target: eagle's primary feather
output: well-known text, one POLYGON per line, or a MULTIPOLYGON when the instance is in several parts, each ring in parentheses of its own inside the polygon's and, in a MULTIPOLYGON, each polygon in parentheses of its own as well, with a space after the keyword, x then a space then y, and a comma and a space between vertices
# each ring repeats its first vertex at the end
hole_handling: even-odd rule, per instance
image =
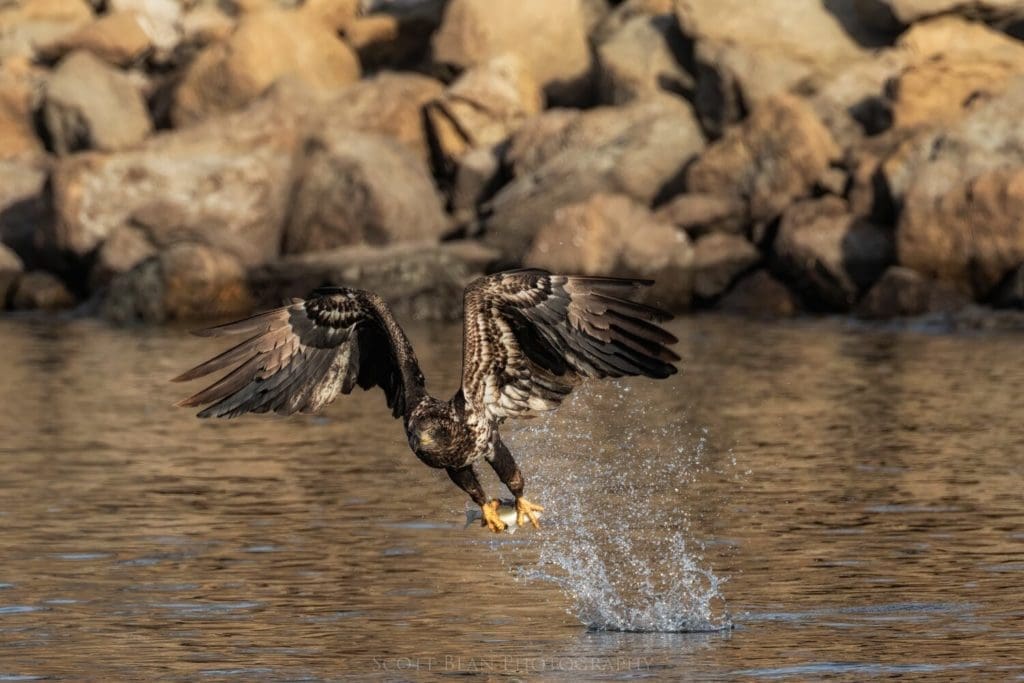
POLYGON ((484 510, 484 520, 493 531, 503 527, 479 485, 472 465, 484 457, 516 497, 521 519, 527 516, 536 524, 535 513, 539 508, 522 499, 523 477, 497 432, 504 418, 532 416, 557 407, 582 379, 641 375, 661 379, 674 374, 679 357, 668 347, 678 340, 658 324, 672 318, 665 312, 629 299, 632 293, 652 283, 644 280, 556 275, 538 269, 522 269, 483 277, 470 284, 465 291, 462 388, 447 403, 430 397, 411 345, 384 300, 368 291, 337 287, 318 288, 305 300, 199 332, 203 336, 245 335, 244 341, 175 378, 181 382, 228 370, 217 382, 177 404, 183 406, 205 406, 199 417, 234 417, 247 412, 295 413, 316 411, 358 385, 364 389, 380 386, 394 417, 403 417, 411 448, 428 465, 443 468, 484 510))

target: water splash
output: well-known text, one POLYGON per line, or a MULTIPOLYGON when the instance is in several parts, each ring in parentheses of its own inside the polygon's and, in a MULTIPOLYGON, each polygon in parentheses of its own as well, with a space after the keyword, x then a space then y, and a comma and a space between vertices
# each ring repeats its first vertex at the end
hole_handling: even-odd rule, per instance
POLYGON ((701 543, 691 540, 687 499, 701 477, 715 468, 704 429, 692 434, 679 414, 666 414, 667 408, 646 405, 633 399, 629 385, 615 384, 580 392, 559 416, 508 433, 506 440, 529 475, 528 493, 546 506, 543 531, 515 537, 537 548, 537 565, 515 568, 523 578, 551 581, 559 585, 572 600, 571 613, 591 629, 642 632, 716 631, 732 627, 722 592, 723 580, 703 563, 701 543), (606 410, 610 401, 619 414, 606 422, 595 422, 588 406, 599 403, 606 410))

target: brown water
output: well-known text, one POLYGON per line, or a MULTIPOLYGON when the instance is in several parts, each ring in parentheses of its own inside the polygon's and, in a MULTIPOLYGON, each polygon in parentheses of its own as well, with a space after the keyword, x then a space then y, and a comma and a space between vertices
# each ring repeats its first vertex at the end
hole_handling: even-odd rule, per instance
MULTIPOLYGON (((512 436, 533 497, 548 507, 543 530, 493 538, 477 527, 464 529, 464 499, 444 476, 416 462, 376 393, 340 400, 321 417, 204 422, 169 406, 188 389, 165 380, 215 350, 216 344, 173 330, 115 330, 91 321, 0 320, 0 680, 312 680, 421 679, 469 674, 497 680, 915 678, 1021 680, 1024 676, 1024 367, 1021 336, 884 331, 835 322, 763 324, 709 317, 677 322, 685 371, 670 381, 593 386, 548 421, 521 424, 512 436), (712 628, 729 619, 736 628, 706 633, 628 633, 585 628, 712 628)), ((432 389, 446 395, 455 387, 460 355, 458 328, 411 328, 432 389)))

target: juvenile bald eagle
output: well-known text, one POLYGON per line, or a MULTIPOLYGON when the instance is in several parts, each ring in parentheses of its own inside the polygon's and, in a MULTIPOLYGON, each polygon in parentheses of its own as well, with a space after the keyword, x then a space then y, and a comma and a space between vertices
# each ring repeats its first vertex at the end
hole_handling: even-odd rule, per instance
POLYGON ((233 366, 233 370, 209 387, 180 402, 179 406, 207 406, 198 417, 234 417, 247 412, 289 414, 315 411, 356 387, 381 387, 394 417, 402 417, 411 450, 428 466, 445 469, 450 477, 481 508, 483 524, 497 533, 506 527, 497 514, 498 500, 488 500, 473 468, 483 458, 515 496, 518 526, 528 520, 539 529, 536 513, 544 508, 524 499, 524 478, 497 430, 505 418, 530 416, 556 408, 582 378, 637 376, 665 378, 675 373, 678 356, 667 347, 678 340, 655 323, 671 319, 668 313, 627 299, 630 293, 650 281, 556 275, 540 270, 523 269, 491 275, 472 282, 465 290, 462 386, 449 402, 429 396, 413 348, 386 303, 370 291, 326 286, 289 305, 199 332, 200 336, 246 335, 244 341, 174 379, 188 381, 233 366))

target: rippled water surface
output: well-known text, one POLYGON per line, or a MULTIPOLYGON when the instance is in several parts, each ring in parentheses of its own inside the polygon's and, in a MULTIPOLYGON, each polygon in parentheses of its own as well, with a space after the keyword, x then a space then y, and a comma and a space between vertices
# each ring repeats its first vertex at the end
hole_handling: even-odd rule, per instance
MULTIPOLYGON (((465 528, 465 498, 443 475, 418 463, 376 392, 341 399, 320 416, 203 422, 170 405, 189 388, 165 381, 218 348, 181 330, 114 330, 97 323, 4 319, 0 330, 0 680, 312 680, 418 679, 464 675, 495 679, 910 679, 1023 680, 1024 669, 1024 338, 1007 334, 939 334, 885 331, 829 321, 768 324, 709 317, 676 321, 684 372, 669 381, 592 385, 550 419, 505 426, 533 498, 545 505, 544 528, 493 538, 476 526, 465 528), (696 634, 634 632, 665 628, 704 631, 696 634)), ((455 387, 460 358, 458 328, 410 327, 432 389, 447 397, 455 387)))

